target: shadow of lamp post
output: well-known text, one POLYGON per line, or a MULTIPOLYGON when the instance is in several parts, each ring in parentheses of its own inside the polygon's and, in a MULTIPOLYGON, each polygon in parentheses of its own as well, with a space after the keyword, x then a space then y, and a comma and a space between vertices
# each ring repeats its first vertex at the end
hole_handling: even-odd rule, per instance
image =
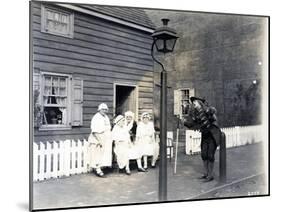
POLYGON ((166 53, 173 52, 174 48, 177 38, 177 34, 175 30, 167 26, 170 19, 161 19, 163 23, 163 26, 156 29, 152 35, 153 39, 151 50, 151 55, 154 61, 159 64, 162 68, 161 75, 161 80, 160 85, 161 83, 160 102, 160 151, 159 174, 159 193, 158 195, 159 201, 167 201, 167 153, 166 148, 167 144, 167 121, 166 117, 167 111, 167 73, 162 63, 157 60, 154 55, 154 47, 156 46, 158 52, 162 53, 166 53))

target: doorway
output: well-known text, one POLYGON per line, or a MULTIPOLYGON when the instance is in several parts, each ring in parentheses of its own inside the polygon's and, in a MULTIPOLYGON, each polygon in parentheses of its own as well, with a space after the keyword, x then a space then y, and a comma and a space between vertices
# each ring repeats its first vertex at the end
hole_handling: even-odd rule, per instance
POLYGON ((120 115, 124 115, 125 112, 129 110, 135 113, 135 119, 137 119, 138 113, 138 102, 137 87, 136 85, 118 84, 114 84, 114 116, 120 115))

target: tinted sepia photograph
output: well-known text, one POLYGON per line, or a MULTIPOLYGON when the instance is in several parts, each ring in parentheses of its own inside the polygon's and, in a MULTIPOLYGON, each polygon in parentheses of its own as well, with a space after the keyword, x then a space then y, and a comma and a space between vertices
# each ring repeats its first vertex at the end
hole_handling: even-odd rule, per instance
POLYGON ((248 197, 269 196, 269 17, 256 14, 248 15, 175 10, 58 2, 30 1, 30 108, 30 207, 30 211, 97 207, 187 201, 248 197))

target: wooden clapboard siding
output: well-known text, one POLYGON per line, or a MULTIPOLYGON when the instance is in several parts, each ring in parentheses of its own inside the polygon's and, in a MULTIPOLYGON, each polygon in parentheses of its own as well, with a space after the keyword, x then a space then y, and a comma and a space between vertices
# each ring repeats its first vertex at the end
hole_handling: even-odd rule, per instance
POLYGON ((80 66, 78 65, 62 64, 59 60, 58 63, 46 61, 34 61, 34 68, 37 68, 45 71, 62 73, 77 74, 84 74, 85 76, 89 76, 106 77, 114 79, 139 80, 142 78, 142 80, 149 82, 152 80, 152 73, 147 73, 143 76, 140 74, 134 73, 128 73, 121 70, 116 67, 115 66, 115 70, 112 66, 112 70, 104 69, 100 69, 98 65, 96 65, 96 68, 91 68, 83 66, 85 65, 80 66))
POLYGON ((99 101, 107 103, 107 102, 111 102, 113 100, 113 96, 111 95, 102 95, 102 96, 99 94, 92 94, 84 93, 84 95, 83 96, 85 100, 83 101, 99 101))
MULTIPOLYGON (((75 37, 75 42, 73 42, 71 46, 63 46, 63 50, 65 47, 71 51, 70 47, 78 45, 78 41, 80 41, 79 47, 85 47, 86 49, 97 50, 102 50, 102 52, 108 52, 113 51, 113 53, 116 53, 116 49, 115 51, 109 48, 105 49, 101 46, 108 47, 113 47, 122 50, 126 50, 138 53, 139 54, 132 55, 128 53, 130 52, 123 51, 123 52, 126 56, 130 56, 131 59, 136 57, 139 58, 144 58, 148 61, 152 62, 149 58, 146 52, 151 50, 144 48, 143 49, 141 45, 143 45, 141 42, 140 45, 135 48, 136 46, 125 43, 124 45, 113 43, 107 43, 103 45, 94 40, 90 42, 89 43, 89 39, 81 38, 78 36, 75 37)), ((39 39, 48 41, 52 41, 60 47, 58 44, 69 44, 70 40, 63 41, 63 40, 59 41, 55 39, 55 35, 53 35, 54 37, 50 37, 45 34, 40 34, 40 29, 36 30, 34 30, 33 35, 37 38, 39 39)), ((94 52, 90 52, 91 54, 95 54, 95 50, 94 52)), ((94 36, 92 35, 88 35, 92 38, 94 36)), ((40 42, 41 45, 44 45, 44 43, 40 42)), ((81 49, 73 49, 77 51, 81 49)), ((121 54, 122 56, 122 52, 120 52, 121 54)))
POLYGON ((153 87, 145 87, 139 86, 139 90, 142 92, 147 93, 152 93, 153 91, 153 87))
MULTIPOLYGON (((132 35, 128 37, 123 37, 118 34, 120 33, 111 34, 113 33, 108 32, 108 30, 103 31, 99 31, 95 29, 94 30, 90 30, 90 25, 86 28, 84 23, 84 26, 77 26, 78 23, 75 22, 74 32, 75 34, 75 39, 88 41, 89 40, 92 42, 98 41, 99 42, 100 40, 104 42, 104 45, 117 45, 124 48, 131 47, 131 46, 140 48, 139 51, 145 52, 150 50, 152 41, 149 37, 146 37, 146 40, 143 37, 137 37, 137 35, 132 35), (146 41, 149 40, 150 40, 150 42, 146 41)), ((40 12, 36 15, 34 15, 33 28, 34 31, 41 31, 41 21, 40 12)))
POLYGON ((99 58, 103 58, 112 60, 121 61, 129 63, 131 62, 137 64, 146 65, 151 67, 152 63, 151 59, 147 59, 131 55, 125 55, 108 52, 89 48, 90 47, 83 47, 77 48, 74 46, 69 46, 68 44, 60 43, 54 41, 50 42, 46 40, 41 39, 40 41, 35 40, 34 45, 34 51, 38 51, 40 53, 45 53, 47 54, 51 51, 58 51, 58 53, 70 54, 73 53, 79 54, 83 54, 87 56, 94 56, 99 58))
MULTIPOLYGON (((129 38, 130 39, 134 39, 149 43, 150 41, 151 43, 151 38, 146 35, 141 31, 137 30, 127 27, 120 27, 120 25, 98 18, 94 19, 90 16, 85 14, 82 14, 77 12, 76 14, 75 12, 75 25, 77 24, 80 26, 94 28, 98 31, 103 31, 109 33, 118 35, 129 38), (85 24, 82 23, 87 23, 85 24)), ((40 23, 41 21, 40 17, 41 15, 41 6, 39 5, 34 5, 33 10, 34 23, 40 23)))
POLYGON ((38 130, 36 133, 34 139, 35 142, 40 141, 56 141, 70 139, 82 139, 86 138, 87 139, 90 133, 90 128, 88 127, 79 127, 79 130, 78 128, 74 128, 70 131, 71 130, 65 131, 47 131, 43 132, 43 131, 38 132, 38 130))
POLYGON ((47 131, 35 129, 35 141, 48 141, 68 139, 76 139, 87 138, 90 132, 90 124, 92 116, 96 113, 98 106, 101 102, 105 102, 109 108, 109 117, 112 118, 113 113, 114 83, 121 83, 138 85, 138 95, 139 115, 145 111, 153 112, 153 62, 150 53, 152 38, 148 33, 78 12, 74 12, 74 38, 69 38, 41 32, 41 7, 39 2, 33 2, 32 14, 33 18, 32 28, 33 44, 32 52, 33 54, 33 66, 35 70, 65 74, 70 74, 83 80, 83 125, 74 127, 69 130, 52 130, 47 131))
MULTIPOLYGON (((114 85, 113 84, 111 81, 110 83, 106 82, 96 81, 95 79, 91 80, 90 79, 86 79, 84 82, 84 88, 91 88, 95 89, 95 88, 99 89, 104 88, 102 89, 108 90, 106 89, 112 90, 114 85)), ((152 93, 153 91, 152 83, 151 82, 149 87, 149 85, 145 86, 142 86, 136 82, 134 82, 133 80, 129 82, 135 84, 139 86, 139 93, 152 93)), ((128 82, 124 82, 127 83, 128 85, 128 82)), ((93 101, 95 99, 94 97, 93 101)))
MULTIPOLYGON (((127 46, 140 48, 139 51, 144 52, 149 51, 151 47, 151 42, 150 44, 143 42, 139 41, 131 40, 128 38, 123 38, 119 36, 107 34, 108 33, 104 33, 93 31, 93 32, 85 28, 81 27, 75 27, 74 31, 75 35, 75 38, 79 40, 88 40, 94 42, 98 42, 96 41, 101 40, 106 43, 110 46, 114 46, 122 48, 126 48, 127 46)), ((41 29, 40 23, 35 23, 34 22, 33 27, 35 31, 40 31, 41 29)))
POLYGON ((102 38, 106 40, 112 41, 116 41, 125 45, 131 45, 136 47, 140 47, 141 49, 150 50, 151 46, 151 43, 140 41, 133 38, 125 38, 121 36, 114 34, 110 34, 107 32, 103 32, 91 29, 85 27, 81 27, 77 26, 76 28, 75 26, 75 31, 73 32, 77 33, 77 38, 79 39, 80 37, 87 36, 92 36, 102 38))
POLYGON ((133 71, 138 74, 142 74, 144 72, 151 72, 151 76, 153 74, 150 66, 146 65, 141 65, 139 64, 120 61, 113 60, 105 58, 86 55, 83 55, 75 53, 66 52, 55 50, 51 50, 45 49, 45 51, 39 51, 38 49, 34 49, 34 60, 37 61, 46 61, 56 63, 67 64, 81 66, 89 68, 94 68, 98 66, 100 68, 106 70, 112 70, 112 69, 117 67, 124 70, 127 73, 130 69, 131 73, 133 71), (111 65, 106 65, 109 64, 111 65))
MULTIPOLYGON (((105 30, 107 29, 112 31, 107 31, 114 33, 114 32, 118 34, 121 33, 125 33, 121 35, 125 36, 123 37, 133 36, 132 38, 135 36, 141 37, 142 38, 148 42, 151 39, 145 35, 144 34, 142 31, 137 30, 133 30, 130 28, 124 27, 120 27, 120 25, 118 24, 116 24, 106 20, 98 18, 93 19, 92 16, 85 14, 77 12, 75 15, 76 17, 74 21, 82 21, 87 23, 88 25, 85 25, 90 27, 97 28, 97 26, 102 27, 104 31, 105 30), (88 24, 93 24, 91 25, 88 24)), ((33 15, 39 17, 41 16, 41 8, 40 4, 33 6, 33 15)), ((40 23, 40 19, 37 19, 39 22, 40 23)), ((82 27, 82 24, 78 24, 81 25, 82 27)))
POLYGON ((148 60, 151 59, 148 55, 142 52, 139 52, 138 49, 133 48, 128 50, 128 48, 124 49, 119 47, 119 48, 111 46, 107 44, 103 44, 96 42, 89 42, 84 40, 72 39, 67 39, 63 38, 53 35, 48 35, 44 33, 39 34, 41 33, 38 31, 34 31, 33 34, 34 39, 35 37, 34 43, 35 45, 39 43, 40 46, 41 42, 37 42, 37 40, 50 42, 48 43, 51 44, 55 44, 59 45, 60 44, 65 44, 69 46, 65 48, 67 49, 72 47, 84 48, 92 50, 101 51, 101 53, 105 52, 109 53, 118 54, 126 56, 133 57, 139 59, 144 59, 148 60))
POLYGON ((145 102, 150 103, 152 102, 152 101, 151 97, 139 97, 139 99, 140 99, 142 103, 147 103, 145 102))
MULTIPOLYGON (((138 41, 142 43, 149 44, 147 45, 151 44, 151 39, 147 38, 148 37, 143 36, 143 34, 132 33, 128 31, 125 31, 125 32, 117 28, 113 28, 109 26, 108 25, 107 23, 101 24, 103 22, 92 22, 82 18, 79 14, 76 14, 75 20, 75 24, 80 26, 75 26, 76 30, 77 29, 80 27, 84 29, 92 30, 94 27, 95 31, 96 32, 107 33, 107 35, 113 35, 117 36, 121 38, 129 39, 132 41, 138 41)), ((39 11, 39 9, 34 15, 34 24, 39 24, 39 28, 40 26, 41 21, 39 11)), ((79 30, 76 31, 79 32, 83 33, 83 30, 79 31, 79 30)))
POLYGON ((143 92, 139 94, 139 98, 141 99, 144 98, 148 99, 153 98, 153 93, 145 93, 143 92))
POLYGON ((100 23, 88 21, 84 19, 81 16, 77 15, 75 21, 76 21, 75 23, 79 24, 79 26, 87 28, 92 29, 94 28, 95 30, 110 34, 119 36, 120 37, 137 41, 140 41, 141 43, 150 44, 151 46, 151 39, 146 37, 141 34, 131 33, 127 31, 123 31, 117 28, 107 27, 109 26, 101 25, 100 23))

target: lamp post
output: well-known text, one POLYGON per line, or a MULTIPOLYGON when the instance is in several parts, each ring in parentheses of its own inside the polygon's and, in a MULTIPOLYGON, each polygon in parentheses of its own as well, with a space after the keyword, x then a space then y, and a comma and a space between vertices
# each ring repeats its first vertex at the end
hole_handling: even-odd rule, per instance
POLYGON ((167 26, 170 19, 161 19, 163 23, 162 27, 156 29, 152 35, 153 39, 153 43, 151 49, 151 55, 154 61, 159 64, 162 68, 161 75, 161 84, 160 107, 160 152, 159 175, 159 192, 158 197, 161 202, 167 200, 167 150, 166 146, 167 140, 167 122, 166 118, 167 110, 167 73, 162 63, 159 62, 154 56, 154 46, 156 46, 158 52, 167 53, 172 52, 174 48, 176 41, 178 37, 176 31, 171 28, 167 26))

